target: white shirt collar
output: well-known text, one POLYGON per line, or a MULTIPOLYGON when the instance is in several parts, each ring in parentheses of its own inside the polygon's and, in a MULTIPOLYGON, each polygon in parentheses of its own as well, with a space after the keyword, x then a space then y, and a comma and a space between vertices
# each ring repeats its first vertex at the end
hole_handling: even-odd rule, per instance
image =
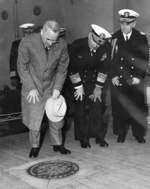
POLYGON ((128 36, 128 41, 130 39, 132 32, 131 30, 131 32, 127 34, 123 33, 124 38, 126 41, 126 36, 128 36))

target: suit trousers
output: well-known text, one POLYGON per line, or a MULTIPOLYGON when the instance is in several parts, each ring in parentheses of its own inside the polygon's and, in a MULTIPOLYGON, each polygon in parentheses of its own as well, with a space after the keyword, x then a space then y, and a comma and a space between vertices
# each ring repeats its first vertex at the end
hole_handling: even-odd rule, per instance
POLYGON ((117 116, 114 116, 113 119, 113 130, 114 134, 118 135, 122 135, 126 137, 127 134, 129 129, 129 126, 131 126, 132 131, 132 135, 135 137, 144 137, 146 134, 146 119, 144 120, 143 118, 143 125, 139 123, 139 122, 135 120, 130 118, 131 119, 126 120, 122 119, 117 116))
POLYGON ((83 100, 81 102, 80 100, 76 101, 75 102, 74 122, 75 128, 75 139, 78 140, 88 140, 88 139, 93 137, 99 139, 104 140, 107 130, 107 126, 104 121, 103 119, 104 111, 104 105, 98 100, 95 102, 94 102, 88 98, 90 97, 85 96, 83 100))
MULTIPOLYGON (((52 145, 61 145, 62 143, 62 137, 61 130, 64 124, 64 120, 60 120, 62 121, 56 122, 49 121, 49 130, 50 140, 52 145)), ((31 147, 39 147, 40 143, 40 129, 39 131, 35 130, 31 130, 30 128, 29 133, 29 139, 31 147)))

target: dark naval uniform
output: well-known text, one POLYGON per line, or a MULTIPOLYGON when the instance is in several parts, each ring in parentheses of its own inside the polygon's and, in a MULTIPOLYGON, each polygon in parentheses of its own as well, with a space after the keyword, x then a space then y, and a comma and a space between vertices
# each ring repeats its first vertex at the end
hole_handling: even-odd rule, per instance
MULTIPOLYGON (((10 76, 11 86, 15 87, 14 88, 13 90, 10 90, 7 96, 6 104, 7 110, 6 108, 6 113, 16 113, 21 112, 21 84, 19 76, 17 71, 17 67, 18 51, 19 46, 21 39, 16 39, 18 40, 13 41, 11 46, 10 53, 9 65, 10 71, 10 76)), ((9 125, 12 126, 16 125, 21 126, 22 126, 22 121, 21 119, 19 120, 13 120, 9 122, 9 125)))
POLYGON ((111 85, 112 103, 112 111, 114 123, 113 122, 114 128, 114 132, 119 135, 125 137, 128 129, 129 124, 131 123, 133 136, 137 137, 136 138, 145 136, 147 122, 146 124, 147 108, 145 103, 144 88, 144 79, 147 67, 148 59, 148 42, 145 34, 141 33, 135 29, 133 29, 130 39, 126 42, 125 40, 121 31, 121 30, 117 31, 113 36, 112 43, 112 55, 111 74, 111 78, 118 76, 119 78, 119 86, 111 85), (135 77, 140 79, 140 83, 135 85, 132 84, 132 79, 135 77))
POLYGON ((21 84, 20 83, 20 79, 18 75, 17 68, 17 63, 18 53, 18 49, 21 39, 19 39, 14 41, 13 41, 11 46, 10 55, 10 63, 9 61, 10 65, 9 64, 10 68, 10 78, 13 86, 14 85, 16 88, 20 88, 21 84))
POLYGON ((72 84, 74 89, 79 86, 83 85, 84 91, 83 100, 74 100, 74 110, 75 136, 75 140, 86 141, 91 137, 94 137, 98 139, 104 139, 106 132, 106 126, 103 122, 102 117, 105 107, 103 102, 101 103, 98 99, 95 103, 89 97, 93 92, 96 85, 103 87, 106 79, 109 65, 110 56, 110 45, 107 41, 102 47, 98 48, 96 52, 90 52, 90 48, 88 46, 88 38, 83 38, 77 40, 72 43, 70 50, 70 62, 69 73, 72 84))

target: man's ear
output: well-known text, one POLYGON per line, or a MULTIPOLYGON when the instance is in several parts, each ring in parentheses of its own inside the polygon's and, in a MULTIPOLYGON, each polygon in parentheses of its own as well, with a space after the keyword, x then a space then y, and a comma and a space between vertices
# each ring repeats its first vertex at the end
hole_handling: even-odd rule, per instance
POLYGON ((135 20, 132 24, 132 28, 134 28, 136 26, 136 22, 135 20))

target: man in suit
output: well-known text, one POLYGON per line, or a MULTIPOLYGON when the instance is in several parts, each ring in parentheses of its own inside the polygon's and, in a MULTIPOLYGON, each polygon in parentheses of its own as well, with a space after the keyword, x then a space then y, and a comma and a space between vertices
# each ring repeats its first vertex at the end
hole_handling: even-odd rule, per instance
POLYGON ((112 93, 111 99, 112 105, 113 123, 114 133, 118 135, 117 141, 122 143, 125 141, 129 125, 131 125, 133 135, 139 143, 145 143, 145 137, 147 124, 146 120, 147 112, 147 107, 145 103, 144 88, 144 79, 147 67, 148 59, 148 42, 147 38, 145 34, 135 29, 136 21, 137 17, 139 17, 139 13, 129 9, 123 9, 117 12, 120 16, 120 25, 121 29, 113 34, 112 39, 112 49, 111 80, 111 95, 112 93))
POLYGON ((80 144, 82 148, 90 147, 90 140, 89 142, 90 137, 94 137, 99 145, 105 147, 109 145, 105 140, 106 129, 107 131, 106 125, 103 120, 103 115, 105 110, 105 106, 103 100, 104 100, 102 96, 104 86, 107 75, 109 65, 110 57, 110 44, 107 40, 111 37, 110 33, 103 28, 97 25, 93 24, 91 26, 91 30, 88 37, 75 40, 70 47, 70 62, 69 75, 74 91, 74 113, 75 135, 75 139, 80 141, 80 144))
MULTIPOLYGON (((69 57, 68 55, 66 42, 61 38, 59 38, 60 28, 59 24, 55 21, 49 20, 51 21, 46 21, 42 28, 40 33, 35 33, 29 36, 22 39, 19 47, 18 60, 18 72, 21 80, 22 86, 22 108, 23 122, 29 129, 29 137, 31 145, 31 150, 28 156, 34 158, 38 156, 39 151, 40 133, 40 129, 45 110, 45 104, 48 98, 51 97, 55 99, 59 98, 66 76, 68 66, 69 62, 69 57)), ((62 145, 61 129, 63 126, 63 120, 57 122, 49 121, 50 138, 53 146, 53 150, 65 154, 72 153, 62 145)))

